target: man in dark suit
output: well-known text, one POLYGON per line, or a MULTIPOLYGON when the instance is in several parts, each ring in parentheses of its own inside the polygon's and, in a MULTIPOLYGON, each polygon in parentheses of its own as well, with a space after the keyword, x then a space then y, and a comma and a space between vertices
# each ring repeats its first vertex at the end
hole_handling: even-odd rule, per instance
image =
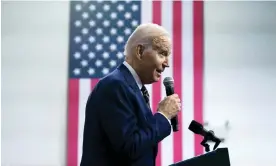
POLYGON ((113 72, 100 80, 91 93, 87 101, 83 140, 83 150, 81 162, 81 166, 154 166, 157 153, 157 144, 171 133, 170 119, 176 116, 181 107, 179 98, 177 94, 172 95, 167 97, 159 103, 157 113, 153 115, 149 105, 149 98, 145 84, 152 84, 160 79, 161 74, 168 65, 168 58, 171 52, 171 43, 169 35, 163 28, 155 24, 141 24, 133 33, 128 40, 125 47, 125 59, 124 63, 119 65, 113 72))

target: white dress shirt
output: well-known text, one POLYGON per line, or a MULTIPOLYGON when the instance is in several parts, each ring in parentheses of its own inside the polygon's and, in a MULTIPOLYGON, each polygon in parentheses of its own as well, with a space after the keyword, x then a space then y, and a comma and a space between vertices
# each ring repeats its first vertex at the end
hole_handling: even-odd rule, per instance
MULTIPOLYGON (((135 80, 140 90, 141 90, 141 89, 143 85, 138 75, 132 67, 125 61, 123 63, 128 69, 131 73, 135 80)), ((163 113, 159 112, 157 112, 163 115, 168 121, 170 124, 170 121, 163 113)))

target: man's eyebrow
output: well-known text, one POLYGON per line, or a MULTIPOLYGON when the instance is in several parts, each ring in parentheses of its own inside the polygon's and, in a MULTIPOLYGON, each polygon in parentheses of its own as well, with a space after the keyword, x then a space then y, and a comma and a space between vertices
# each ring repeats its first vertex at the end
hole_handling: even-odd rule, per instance
POLYGON ((169 53, 167 52, 169 52, 169 48, 167 47, 159 47, 160 51, 165 52, 169 53))
POLYGON ((166 46, 163 45, 165 44, 157 44, 152 46, 157 49, 166 51, 170 49, 166 46))

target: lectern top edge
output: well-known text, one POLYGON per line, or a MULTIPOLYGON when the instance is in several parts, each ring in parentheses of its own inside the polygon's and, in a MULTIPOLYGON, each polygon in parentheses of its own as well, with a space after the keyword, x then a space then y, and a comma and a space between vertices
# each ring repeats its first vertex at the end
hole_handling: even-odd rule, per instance
POLYGON ((183 161, 178 162, 168 166, 230 166, 230 162, 228 148, 218 148, 218 149, 205 153, 183 161))

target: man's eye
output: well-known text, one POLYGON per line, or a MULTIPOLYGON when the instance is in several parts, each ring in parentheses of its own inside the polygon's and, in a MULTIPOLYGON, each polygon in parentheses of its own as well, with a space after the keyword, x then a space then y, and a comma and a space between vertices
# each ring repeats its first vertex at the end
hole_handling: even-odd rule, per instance
POLYGON ((160 54, 164 56, 167 56, 167 52, 161 52, 160 54))

